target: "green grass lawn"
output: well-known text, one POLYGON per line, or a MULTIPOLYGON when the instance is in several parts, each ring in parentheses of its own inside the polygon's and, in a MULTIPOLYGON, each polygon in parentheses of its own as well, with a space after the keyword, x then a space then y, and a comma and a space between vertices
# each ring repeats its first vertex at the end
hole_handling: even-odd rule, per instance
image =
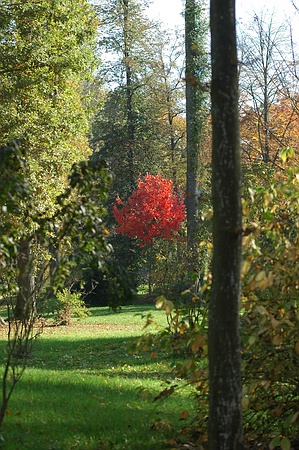
MULTIPOLYGON (((135 339, 142 334, 145 321, 140 314, 152 313, 156 321, 161 325, 166 325, 165 314, 148 305, 126 306, 118 313, 114 313, 107 308, 91 308, 92 315, 82 321, 73 323, 70 327, 47 327, 35 343, 33 353, 23 378, 16 387, 11 400, 0 438, 0 448, 7 450, 31 449, 36 450, 90 449, 94 450, 107 449, 159 449, 170 448, 166 441, 176 436, 177 430, 186 424, 179 420, 181 411, 187 410, 191 412, 194 404, 190 389, 178 389, 170 398, 153 402, 154 398, 170 383, 183 384, 181 380, 174 379, 170 366, 174 356, 162 352, 152 359, 151 352, 133 353, 128 350, 135 339)), ((3 353, 6 341, 3 332, 0 344, 3 353)))

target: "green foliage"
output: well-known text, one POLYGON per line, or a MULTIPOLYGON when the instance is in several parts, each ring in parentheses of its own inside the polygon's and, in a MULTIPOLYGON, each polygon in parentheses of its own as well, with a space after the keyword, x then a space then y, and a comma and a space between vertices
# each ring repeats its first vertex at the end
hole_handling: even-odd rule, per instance
POLYGON ((180 440, 185 435, 194 440, 202 445, 207 439, 208 398, 207 339, 208 298, 207 294, 210 289, 210 280, 206 279, 202 284, 201 291, 197 294, 188 289, 182 294, 185 298, 185 305, 177 301, 172 301, 163 296, 157 297, 156 308, 164 311, 167 322, 165 328, 158 324, 151 313, 144 317, 146 321, 145 326, 149 331, 140 337, 138 341, 132 348, 134 352, 151 352, 153 358, 159 358, 161 354, 166 353, 172 356, 171 370, 175 377, 175 381, 168 384, 167 388, 160 392, 155 400, 162 400, 174 394, 181 387, 175 382, 179 379, 183 379, 185 388, 191 386, 197 409, 196 415, 192 417, 192 425, 188 428, 184 427, 181 431, 180 440), (151 329, 154 325, 156 329, 153 333, 151 329))
POLYGON ((86 157, 89 150, 84 135, 87 130, 86 116, 81 100, 81 82, 89 77, 94 67, 94 54, 96 23, 95 16, 88 3, 79 0, 67 1, 62 5, 58 2, 49 0, 18 2, 12 2, 4 0, 0 7, 1 16, 6 18, 5 24, 0 29, 0 42, 1 103, 5 112, 0 119, 1 128, 0 143, 2 144, 13 139, 21 139, 26 149, 31 178, 35 188, 31 194, 39 199, 37 203, 42 210, 45 202, 50 208, 50 202, 61 191, 65 174, 71 167, 73 163, 86 157), (40 190, 40 185, 47 181, 48 189, 40 190), (64 158, 67 151, 68 157, 64 158))
POLYGON ((196 239, 199 244, 196 253, 196 260, 197 272, 190 270, 189 253, 186 247, 185 239, 186 231, 185 226, 180 233, 180 239, 176 242, 169 242, 161 240, 154 241, 152 248, 146 252, 150 253, 147 258, 147 279, 150 279, 153 293, 156 295, 164 294, 167 298, 172 300, 181 304, 186 304, 186 297, 181 293, 194 286, 206 282, 207 275, 210 269, 212 248, 211 241, 211 213, 209 209, 209 203, 205 200, 200 204, 201 212, 201 220, 196 239))
POLYGON ((82 319, 90 314, 80 294, 72 292, 68 289, 64 289, 63 291, 57 292, 56 296, 56 300, 54 306, 54 312, 55 322, 59 325, 70 325, 72 318, 75 317, 82 319))
POLYGON ((2 268, 7 267, 8 262, 11 257, 16 256, 17 250, 17 238, 20 234, 25 224, 21 221, 16 222, 15 217, 20 216, 20 206, 24 200, 27 200, 30 194, 30 189, 25 177, 24 173, 26 165, 24 153, 18 142, 14 141, 8 145, 0 147, 0 172, 2 175, 0 181, 0 215, 1 219, 0 232, 0 264, 2 268))
MULTIPOLYGON (((56 215, 46 218, 33 208, 28 209, 26 217, 31 226, 22 230, 23 223, 14 223, 18 216, 24 217, 23 212, 19 213, 19 205, 29 193, 31 186, 23 169, 25 167, 24 156, 16 144, 1 148, 2 156, 1 163, 4 170, 4 176, 6 184, 3 188, 4 195, 0 195, 0 203, 3 221, 1 225, 3 236, 0 243, 1 279, 1 294, 8 306, 8 327, 6 357, 2 382, 2 396, 0 410, 0 427, 6 414, 7 406, 16 384, 21 378, 28 364, 28 358, 32 350, 32 344, 41 331, 36 326, 37 317, 34 299, 38 296, 39 308, 45 285, 43 279, 39 280, 29 298, 25 298, 26 313, 21 320, 17 320, 14 314, 18 305, 14 300, 14 295, 18 292, 16 288, 16 269, 15 258, 24 258, 23 242, 30 241, 38 237, 38 244, 44 251, 55 248, 61 251, 63 256, 57 260, 53 277, 49 286, 52 293, 65 283, 76 261, 87 254, 93 257, 97 264, 103 259, 103 254, 111 249, 105 240, 107 233, 98 214, 103 215, 105 211, 102 205, 106 198, 110 176, 103 162, 99 161, 82 163, 74 167, 69 182, 69 188, 57 200, 56 215), (73 250, 77 244, 77 254, 73 257, 73 250), (28 234, 30 228, 34 229, 28 234)), ((81 315, 86 312, 85 305, 76 294, 68 295, 65 291, 57 295, 61 305, 57 311, 57 320, 61 323, 68 324, 73 314, 81 315)), ((41 275, 50 269, 50 260, 43 257, 41 261, 42 268, 41 275)), ((30 277, 36 274, 30 271, 30 277)))
MULTIPOLYGON (((56 237, 61 244, 67 245, 66 241, 70 235, 73 243, 72 247, 76 250, 73 255, 73 260, 79 263, 81 251, 95 257, 99 265, 101 260, 101 254, 100 250, 105 250, 109 251, 111 248, 103 238, 109 234, 104 225, 102 218, 105 214, 107 210, 103 206, 107 198, 108 190, 111 180, 111 176, 107 168, 106 163, 102 160, 91 159, 88 161, 83 161, 79 164, 75 165, 69 179, 69 186, 62 195, 57 198, 57 202, 59 206, 57 213, 53 217, 53 222, 58 224, 58 231, 56 237)), ((69 260, 71 253, 67 252, 69 260)))
MULTIPOLYGON (((150 80, 145 79, 145 83, 154 83, 136 88, 132 97, 133 109, 133 115, 132 120, 135 126, 134 135, 134 178, 147 173, 161 173, 168 178, 173 176, 173 172, 176 172, 180 183, 184 180, 183 166, 185 161, 184 140, 184 119, 174 121, 173 126, 174 140, 176 147, 174 156, 175 166, 171 161, 171 153, 170 149, 171 137, 170 126, 165 119, 167 112, 165 104, 167 97, 167 91, 164 98, 161 93, 166 89, 163 85, 158 87, 162 75, 153 73, 150 80)), ((96 114, 92 126, 92 137, 91 141, 94 148, 104 158, 108 161, 110 168, 114 175, 111 202, 119 195, 126 200, 132 192, 132 186, 128 184, 129 168, 127 155, 128 147, 125 88, 120 87, 107 94, 105 104, 96 114)), ((177 117, 176 109, 172 114, 177 117)), ((181 109, 181 105, 177 105, 177 109, 181 109)), ((160 62, 155 63, 159 66, 160 62)))
POLYGON ((280 151, 279 155, 282 160, 284 163, 286 162, 293 157, 294 157, 294 149, 290 147, 287 147, 280 151))
MULTIPOLYGON (((0 71, 1 75, 0 98, 0 107, 4 112, 0 118, 0 146, 10 142, 21 142, 21 148, 13 150, 14 156, 15 174, 7 167, 3 167, 5 186, 2 191, 6 210, 2 208, 1 218, 6 225, 0 240, 12 240, 13 236, 19 241, 26 235, 31 248, 29 252, 35 276, 40 282, 39 291, 48 275, 46 271, 49 255, 33 233, 38 229, 41 236, 45 231, 40 219, 51 220, 58 208, 57 197, 65 191, 68 176, 71 172, 73 164, 86 159, 91 152, 86 138, 88 119, 82 100, 82 83, 90 77, 95 65, 94 49, 97 24, 96 17, 88 2, 79 0, 61 2, 49 0, 19 2, 4 0, 0 6, 0 71), (21 195, 19 182, 15 177, 23 178, 25 191, 30 185, 30 194, 21 195), (14 196, 18 197, 14 203, 14 209, 7 211, 14 196)), ((25 292, 24 286, 19 286, 19 292, 25 292)), ((3 151, 1 164, 6 164, 3 151)), ((18 252, 16 247, 11 246, 16 256, 18 252)), ((3 277, 4 285, 10 284, 3 277)))
POLYGON ((290 450, 291 448, 291 443, 289 439, 284 437, 283 438, 279 437, 275 437, 277 438, 273 438, 269 445, 269 449, 271 450, 278 447, 282 449, 283 450, 290 450))
POLYGON ((132 188, 132 169, 134 179, 147 173, 161 173, 168 178, 175 178, 179 173, 179 183, 183 180, 184 174, 182 169, 185 155, 184 145, 185 129, 185 122, 181 114, 183 110, 184 85, 181 81, 183 48, 183 40, 177 35, 168 33, 146 17, 145 2, 133 0, 126 2, 113 1, 101 1, 97 8, 101 25, 99 43, 102 51, 112 57, 106 58, 99 70, 99 78, 105 81, 113 81, 112 89, 107 82, 107 93, 105 103, 95 116, 92 140, 94 147, 108 161, 115 176, 111 195, 113 199, 118 195, 125 199, 130 195, 132 188))
POLYGON ((154 139, 152 115, 148 113, 144 90, 149 78, 148 70, 151 70, 148 62, 153 60, 153 54, 155 47, 153 39, 153 25, 144 14, 146 2, 133 0, 128 2, 115 0, 111 1, 103 1, 98 5, 97 9, 101 26, 99 30, 99 44, 101 49, 113 57, 100 67, 100 77, 118 84, 107 96, 107 100, 102 111, 97 116, 94 129, 95 142, 98 146, 101 155, 107 158, 115 175, 113 190, 113 195, 120 195, 124 196, 135 187, 134 181, 140 173, 144 173, 151 170, 150 161, 154 152, 154 146, 149 135, 154 139), (151 45, 147 44, 151 39, 151 45))
MULTIPOLYGON (((136 294, 134 288, 134 282, 125 267, 115 261, 112 254, 106 257, 104 266, 100 268, 83 267, 82 272, 82 279, 80 283, 82 293, 85 303, 90 306, 108 306, 115 311, 120 309, 123 305, 132 304, 136 301, 136 294)), ((74 286, 74 289, 79 289, 79 286, 74 286)))
POLYGON ((1 156, 0 161, 1 166, 0 167, 2 176, 0 181, 1 185, 0 193, 1 207, 1 214, 6 212, 11 213, 18 209, 19 205, 29 194, 29 186, 25 181, 24 172, 26 164, 25 161, 24 147, 23 149, 16 140, 7 145, 0 147, 0 152, 1 156))
POLYGON ((299 422, 298 417, 299 402, 298 383, 299 343, 298 284, 298 255, 299 241, 298 203, 299 193, 298 174, 296 170, 287 170, 288 176, 279 181, 272 180, 272 184, 267 187, 250 188, 250 196, 244 203, 245 224, 243 277, 244 277, 242 326, 243 383, 245 430, 254 441, 262 433, 264 439, 271 441, 270 448, 290 448, 288 442, 295 448, 298 443, 299 422))
POLYGON ((190 286, 189 285, 190 280, 187 280, 188 276, 187 271, 188 271, 184 253, 185 247, 185 243, 179 242, 170 242, 159 239, 154 242, 152 248, 147 250, 148 256, 148 272, 147 277, 152 287, 152 292, 156 295, 164 294, 168 299, 177 300, 183 290, 190 286))
MULTIPOLYGON (((188 50, 189 57, 186 63, 186 74, 187 76, 186 83, 194 88, 195 102, 192 106, 192 111, 195 115, 194 119, 195 123, 195 132, 201 133, 207 118, 209 107, 209 96, 208 96, 211 71, 209 55, 208 41, 207 37, 209 32, 209 23, 207 11, 207 7, 204 1, 200 0, 186 1, 185 10, 185 21, 187 25, 188 33, 188 44, 190 47, 188 50)), ((198 135, 194 135, 191 139, 198 139, 198 135)))

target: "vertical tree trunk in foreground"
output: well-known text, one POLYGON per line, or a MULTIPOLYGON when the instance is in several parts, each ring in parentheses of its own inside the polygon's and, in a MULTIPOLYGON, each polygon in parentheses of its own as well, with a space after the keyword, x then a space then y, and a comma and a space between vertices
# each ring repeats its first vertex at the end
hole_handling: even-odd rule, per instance
POLYGON ((240 358, 239 311, 241 283, 240 278, 241 270, 242 230, 239 131, 237 63, 235 14, 235 0, 211 0, 211 42, 212 64, 212 115, 213 137, 213 202, 214 214, 213 237, 214 251, 212 272, 213 276, 209 316, 209 381, 210 387, 209 450, 242 450, 242 424, 240 358))

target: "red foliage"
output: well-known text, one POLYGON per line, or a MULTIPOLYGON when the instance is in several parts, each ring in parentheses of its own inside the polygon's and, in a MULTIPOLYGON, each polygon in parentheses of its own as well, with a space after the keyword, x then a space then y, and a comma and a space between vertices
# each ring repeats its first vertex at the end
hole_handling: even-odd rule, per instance
POLYGON ((148 244, 152 244, 153 238, 158 237, 164 238, 169 240, 174 238, 177 231, 181 228, 182 222, 186 219, 186 215, 184 203, 182 195, 177 194, 173 189, 173 183, 169 180, 163 179, 161 175, 146 175, 145 180, 138 179, 138 187, 129 198, 124 206, 119 209, 119 206, 123 205, 122 200, 118 197, 115 202, 113 209, 115 219, 119 226, 115 231, 132 238, 136 237, 139 241, 140 247, 148 244))

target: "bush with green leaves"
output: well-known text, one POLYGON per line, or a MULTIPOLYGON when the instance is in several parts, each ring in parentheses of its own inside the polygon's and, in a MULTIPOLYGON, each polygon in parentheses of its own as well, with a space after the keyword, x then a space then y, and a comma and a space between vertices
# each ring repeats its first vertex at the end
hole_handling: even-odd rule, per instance
POLYGON ((244 223, 244 256, 243 273, 244 281, 242 305, 243 400, 245 433, 255 442, 261 440, 268 443, 270 449, 277 448, 287 449, 299 447, 299 378, 298 374, 299 356, 299 308, 298 293, 299 253, 299 170, 286 170, 282 180, 272 178, 272 183, 267 186, 258 186, 249 188, 249 197, 243 203, 244 223))
MULTIPOLYGON (((183 295, 187 297, 187 305, 179 308, 170 300, 163 296, 158 297, 156 301, 156 309, 164 310, 167 318, 167 326, 163 328, 156 323, 151 314, 145 316, 146 321, 145 328, 155 326, 155 332, 145 332, 134 344, 131 348, 131 352, 148 351, 153 359, 159 355, 171 355, 172 360, 170 369, 175 376, 174 382, 168 382, 166 388, 162 390, 155 400, 161 399, 165 400, 177 390, 183 388, 176 382, 183 379, 186 387, 192 387, 192 391, 195 398, 195 402, 198 406, 196 415, 192 420, 190 428, 183 427, 181 431, 183 440, 188 436, 195 446, 195 440, 201 445, 207 441, 208 395, 207 345, 208 295, 210 288, 210 278, 203 282, 199 296, 190 290, 185 291, 183 295)), ((186 415, 189 416, 189 411, 185 411, 186 415)), ((177 434, 176 438, 181 439, 177 434)))
POLYGON ((55 323, 58 325, 69 325, 74 317, 81 319, 89 315, 90 313, 79 293, 72 292, 68 289, 64 289, 57 293, 54 308, 54 313, 55 323))
POLYGON ((117 263, 113 258, 113 254, 107 257, 104 265, 100 268, 95 268, 88 266, 83 267, 81 271, 82 278, 79 283, 77 283, 72 287, 76 291, 80 291, 84 297, 85 304, 89 306, 109 306, 114 312, 126 304, 134 304, 136 297, 136 293, 134 289, 134 280, 132 280, 131 274, 127 271, 123 265, 117 263))

